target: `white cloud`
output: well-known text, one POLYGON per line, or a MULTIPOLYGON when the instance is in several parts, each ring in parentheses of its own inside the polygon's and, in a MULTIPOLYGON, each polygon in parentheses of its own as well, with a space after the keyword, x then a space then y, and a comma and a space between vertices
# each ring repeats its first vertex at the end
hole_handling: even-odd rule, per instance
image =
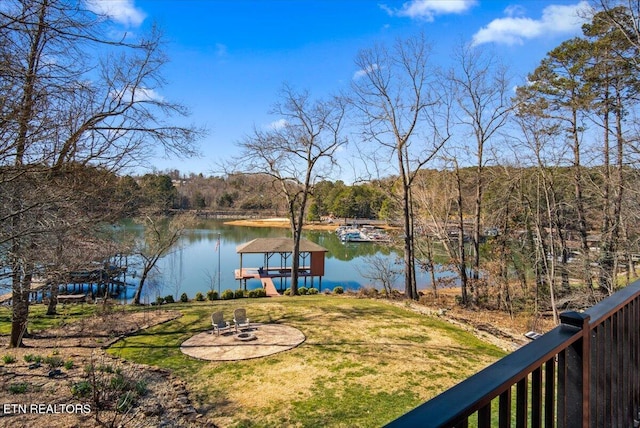
POLYGON ((589 7, 587 1, 583 1, 573 5, 550 5, 543 9, 541 18, 537 20, 521 16, 515 16, 521 14, 521 9, 509 8, 504 12, 508 17, 496 19, 478 31, 473 37, 473 44, 478 45, 492 42, 512 45, 521 44, 526 40, 546 35, 561 34, 567 34, 578 31, 584 22, 584 16, 589 7))
POLYGON ((163 102, 164 98, 159 94, 155 90, 146 88, 136 88, 135 91, 131 88, 126 88, 120 91, 112 91, 110 96, 114 99, 127 103, 132 101, 135 102, 143 102, 152 101, 163 102))
POLYGON ((280 130, 284 128, 288 125, 288 121, 287 123, 286 119, 279 119, 279 120, 272 122, 268 125, 268 128, 272 130, 280 130))
POLYGON ((504 11, 505 15, 512 17, 518 16, 522 16, 524 15, 526 11, 524 7, 520 5, 511 5, 506 7, 504 11))
POLYGON ((428 21, 433 21, 436 15, 453 14, 461 14, 477 4, 477 0, 411 0, 404 3, 400 9, 393 9, 385 5, 380 5, 390 16, 408 17, 414 19, 422 19, 428 21))
POLYGON ((165 98, 159 94, 159 93, 152 89, 142 88, 138 88, 135 92, 134 101, 140 102, 141 101, 156 101, 163 102, 165 98))
POLYGON ((104 15, 124 25, 136 27, 142 24, 147 15, 140 9, 135 7, 134 0, 85 0, 88 9, 97 14, 104 15))
POLYGON ((369 66, 365 69, 362 69, 355 72, 353 76, 353 80, 356 80, 374 71, 379 69, 379 66, 376 64, 374 64, 369 66))

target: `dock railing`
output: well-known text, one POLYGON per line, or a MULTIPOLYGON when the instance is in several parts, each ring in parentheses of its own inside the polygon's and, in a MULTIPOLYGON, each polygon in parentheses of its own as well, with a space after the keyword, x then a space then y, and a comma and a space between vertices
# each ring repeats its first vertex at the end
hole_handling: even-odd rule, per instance
POLYGON ((561 324, 549 332, 446 391, 391 422, 387 427, 534 427, 592 427, 640 427, 640 281, 636 281, 582 313, 568 312, 561 314, 561 324))

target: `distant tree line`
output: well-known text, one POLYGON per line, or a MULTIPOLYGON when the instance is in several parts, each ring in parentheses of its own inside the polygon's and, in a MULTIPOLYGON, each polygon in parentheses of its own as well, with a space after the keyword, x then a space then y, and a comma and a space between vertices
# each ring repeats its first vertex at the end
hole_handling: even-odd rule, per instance
MULTIPOLYGON (((166 210, 202 210, 243 212, 258 212, 270 215, 286 215, 286 209, 279 195, 278 190, 273 188, 264 176, 239 173, 224 177, 215 176, 207 177, 201 174, 182 175, 178 170, 164 172, 134 177, 126 176, 120 179, 117 190, 121 200, 128 200, 129 212, 133 216, 139 208, 150 205, 161 206, 166 210)), ((314 187, 306 214, 306 221, 320 221, 322 218, 332 216, 338 219, 362 218, 392 220, 390 189, 393 184, 392 179, 386 179, 363 184, 349 185, 340 180, 335 181, 325 180, 317 183, 314 187)))

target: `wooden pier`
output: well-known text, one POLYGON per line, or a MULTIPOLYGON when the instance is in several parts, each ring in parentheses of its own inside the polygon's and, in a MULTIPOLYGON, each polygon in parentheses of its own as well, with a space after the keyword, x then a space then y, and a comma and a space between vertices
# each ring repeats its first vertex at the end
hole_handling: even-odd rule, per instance
MULTIPOLYGON (((244 281, 244 290, 248 279, 259 279, 269 294, 277 290, 273 280, 280 279, 280 289, 284 292, 284 279, 291 278, 292 270, 290 265, 294 241, 290 238, 258 238, 244 244, 237 246, 236 251, 240 256, 240 268, 235 270, 235 279, 239 281, 241 288, 244 281), (264 260, 263 266, 259 268, 243 268, 243 254, 263 254, 264 260), (271 258, 275 255, 279 255, 280 262, 275 264, 271 258)), ((309 285, 314 288, 314 279, 318 280, 318 288, 321 289, 321 283, 324 272, 324 262, 325 254, 328 250, 312 242, 302 239, 299 248, 300 265, 297 269, 298 278, 304 280, 304 286, 309 285)))
MULTIPOLYGON (((75 303, 85 301, 89 296, 94 300, 97 296, 116 295, 126 286, 127 265, 125 256, 115 255, 111 262, 105 262, 100 268, 72 271, 68 272, 63 280, 57 280, 58 286, 57 298, 60 303, 75 303), (123 280, 116 279, 122 276, 123 280)), ((37 277, 39 278, 32 281, 29 292, 31 302, 45 302, 50 295, 50 289, 53 283, 51 279, 37 277)), ((0 295, 0 304, 12 304, 13 292, 0 295)))
MULTIPOLYGON (((268 297, 274 297, 281 296, 274 283, 273 278, 287 278, 291 276, 291 268, 271 268, 267 269, 255 268, 243 268, 234 270, 236 280, 245 281, 251 279, 257 279, 261 281, 262 285, 266 292, 268 297)), ((311 276, 309 272, 309 267, 300 267, 299 272, 299 278, 306 278, 311 276)))
MULTIPOLYGON (((37 295, 37 293, 50 286, 47 282, 42 280, 33 280, 31 286, 30 293, 37 295)), ((10 303, 13 297, 13 293, 11 290, 10 292, 0 295, 0 305, 10 303)))
POLYGON ((280 296, 280 294, 275 287, 275 286, 271 278, 267 277, 265 278, 261 278, 262 285, 266 292, 267 297, 276 297, 280 296))

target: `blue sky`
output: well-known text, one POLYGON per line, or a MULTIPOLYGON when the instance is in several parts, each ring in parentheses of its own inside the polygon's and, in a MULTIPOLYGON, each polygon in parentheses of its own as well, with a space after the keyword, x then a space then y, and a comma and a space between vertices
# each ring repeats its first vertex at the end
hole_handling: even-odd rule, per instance
POLYGON ((184 173, 202 173, 209 176, 216 168, 216 162, 232 156, 237 150, 234 144, 252 131, 253 127, 266 127, 279 119, 267 113, 285 82, 299 89, 309 90, 313 96, 321 98, 347 88, 357 70, 354 60, 358 52, 380 42, 385 43, 420 32, 424 33, 432 45, 437 65, 447 66, 451 49, 462 41, 488 47, 512 68, 518 83, 539 64, 544 55, 563 41, 581 33, 577 11, 589 7, 586 1, 538 0, 502 1, 498 0, 411 0, 407 1, 329 0, 87 0, 92 7, 111 15, 119 26, 131 33, 142 31, 153 23, 158 23, 165 35, 167 53, 171 61, 164 74, 168 82, 161 96, 185 104, 193 112, 189 120, 208 129, 208 135, 199 143, 203 158, 182 160, 155 158, 148 163, 160 170, 177 169, 184 173))

